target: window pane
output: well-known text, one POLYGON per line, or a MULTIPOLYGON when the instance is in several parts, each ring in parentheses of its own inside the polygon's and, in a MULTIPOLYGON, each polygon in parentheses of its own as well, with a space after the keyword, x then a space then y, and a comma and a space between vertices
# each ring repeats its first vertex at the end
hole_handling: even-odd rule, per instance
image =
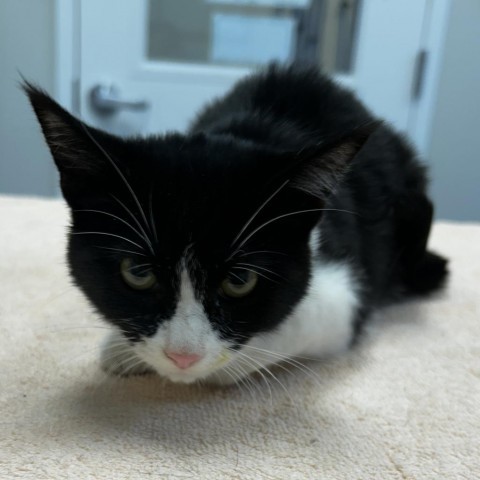
POLYGON ((274 61, 319 65, 327 72, 349 72, 352 64, 352 54, 360 0, 150 0, 148 23, 148 57, 152 60, 159 60, 189 63, 240 66, 255 66, 274 61))

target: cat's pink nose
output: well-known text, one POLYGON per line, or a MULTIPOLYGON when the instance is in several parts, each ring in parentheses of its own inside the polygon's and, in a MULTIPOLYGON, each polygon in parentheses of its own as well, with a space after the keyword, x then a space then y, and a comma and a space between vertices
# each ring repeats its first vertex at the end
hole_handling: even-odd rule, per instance
POLYGON ((199 361, 203 357, 198 354, 192 354, 178 353, 170 351, 165 351, 166 356, 172 360, 175 365, 181 369, 186 369, 199 361))

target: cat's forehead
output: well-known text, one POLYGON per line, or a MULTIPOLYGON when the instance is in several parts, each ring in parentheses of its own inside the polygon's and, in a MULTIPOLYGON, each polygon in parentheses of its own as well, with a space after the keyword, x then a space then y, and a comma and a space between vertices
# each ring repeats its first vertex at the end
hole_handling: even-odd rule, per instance
POLYGON ((200 134, 190 137, 185 137, 178 135, 173 135, 147 142, 143 147, 141 153, 145 157, 144 162, 138 163, 138 170, 132 169, 132 173, 153 175, 156 183, 163 186, 167 192, 175 188, 189 187, 187 192, 194 192, 206 186, 215 187, 208 193, 213 194, 217 191, 221 191, 224 185, 242 190, 247 190, 248 186, 245 182, 252 184, 264 183, 270 177, 275 175, 275 167, 271 161, 271 155, 261 147, 249 143, 208 137, 200 134))
MULTIPOLYGON (((154 207, 153 214, 160 216, 174 225, 195 227, 201 220, 205 227, 215 221, 232 222, 260 204, 271 189, 270 181, 275 178, 276 172, 267 154, 252 147, 224 141, 214 141, 198 136, 188 140, 175 136, 159 140, 146 150, 145 158, 130 170, 137 189, 143 190, 143 197, 154 207)), ((228 227, 223 222, 222 227, 228 227)))
MULTIPOLYGON (((272 157, 261 149, 235 142, 211 140, 202 136, 187 138, 176 135, 169 138, 157 139, 139 143, 124 153, 129 155, 126 179, 132 188, 126 188, 123 181, 118 180, 118 197, 132 211, 138 213, 138 223, 148 222, 153 225, 162 255, 168 255, 174 263, 178 263, 189 245, 195 245, 194 251, 197 258, 206 263, 221 262, 234 246, 235 241, 240 233, 246 234, 261 224, 294 208, 285 189, 280 191, 285 182, 278 178, 278 172, 283 167, 272 162, 272 157)), ((249 244, 261 238, 263 231, 269 234, 276 224, 255 235, 249 244)), ((112 206, 122 214, 122 205, 118 205, 116 199, 111 199, 112 206)))

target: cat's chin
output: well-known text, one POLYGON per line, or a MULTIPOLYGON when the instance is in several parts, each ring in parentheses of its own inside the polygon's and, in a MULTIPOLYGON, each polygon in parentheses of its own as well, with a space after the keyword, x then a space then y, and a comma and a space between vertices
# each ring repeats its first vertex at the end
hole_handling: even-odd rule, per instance
POLYGON ((194 372, 182 371, 177 373, 167 372, 162 372, 159 368, 158 370, 151 366, 152 371, 153 371, 160 376, 167 379, 172 383, 188 385, 197 383, 201 385, 220 386, 226 386, 236 384, 240 377, 235 378, 231 374, 227 373, 224 369, 220 368, 216 370, 212 369, 204 372, 194 372))
POLYGON ((222 387, 234 385, 238 382, 232 377, 221 370, 220 370, 205 376, 167 375, 166 377, 172 382, 178 384, 191 384, 198 383, 202 385, 208 385, 214 387, 222 387))
POLYGON ((199 372, 191 373, 187 371, 183 372, 175 373, 170 372, 166 373, 156 370, 156 373, 174 383, 181 384, 192 384, 196 383, 204 385, 219 386, 225 386, 235 384, 238 380, 221 368, 216 370, 215 369, 201 373, 199 372))
POLYGON ((169 380, 174 383, 181 384, 192 384, 202 380, 203 377, 196 376, 192 375, 182 374, 169 374, 167 375, 159 373, 159 375, 165 377, 169 380))

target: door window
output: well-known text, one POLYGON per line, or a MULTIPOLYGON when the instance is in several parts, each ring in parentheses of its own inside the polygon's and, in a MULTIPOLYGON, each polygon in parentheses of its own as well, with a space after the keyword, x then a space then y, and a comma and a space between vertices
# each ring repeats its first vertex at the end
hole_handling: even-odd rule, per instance
POLYGON ((229 66, 255 67, 273 61, 319 65, 327 73, 349 73, 352 65, 354 39, 359 15, 360 0, 149 0, 147 56, 151 61, 160 61, 229 66))

